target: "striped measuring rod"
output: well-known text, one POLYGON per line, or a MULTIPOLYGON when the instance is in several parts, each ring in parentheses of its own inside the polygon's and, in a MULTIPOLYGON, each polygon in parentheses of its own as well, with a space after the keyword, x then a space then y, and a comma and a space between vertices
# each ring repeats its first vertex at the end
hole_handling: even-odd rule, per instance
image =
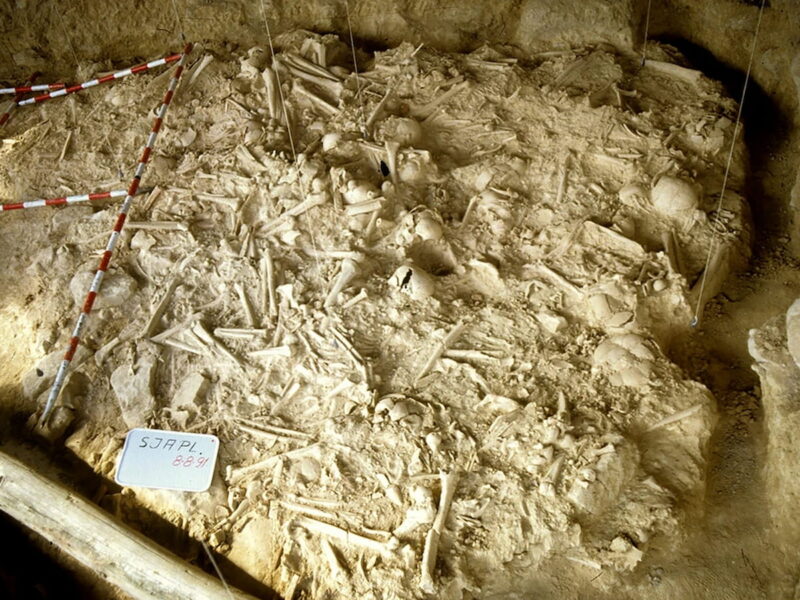
POLYGON ((15 210, 35 208, 46 206, 58 206, 111 198, 123 197, 127 195, 127 190, 114 190, 114 191, 67 196, 48 199, 38 199, 24 202, 0 204, 0 212, 15 210))
MULTIPOLYGON (((9 104, 6 109, 0 117, 0 127, 2 127, 10 118, 12 112, 16 107, 18 102, 22 100, 25 92, 19 92, 9 104)), ((39 73, 35 72, 30 76, 26 82, 26 84, 32 84, 34 80, 38 77, 39 73)))
POLYGON ((137 191, 165 116, 182 74, 192 45, 188 44, 181 55, 161 104, 130 184, 125 198, 110 236, 75 326, 64 357, 59 367, 41 418, 42 426, 46 423, 63 386, 69 366, 79 345, 81 336, 109 265, 115 247, 137 191))
POLYGON ((115 72, 95 79, 54 91, 18 102, 17 106, 24 106, 42 102, 54 98, 63 96, 87 89, 94 86, 123 78, 129 75, 142 73, 156 67, 180 60, 183 54, 173 54, 162 58, 130 68, 115 72))

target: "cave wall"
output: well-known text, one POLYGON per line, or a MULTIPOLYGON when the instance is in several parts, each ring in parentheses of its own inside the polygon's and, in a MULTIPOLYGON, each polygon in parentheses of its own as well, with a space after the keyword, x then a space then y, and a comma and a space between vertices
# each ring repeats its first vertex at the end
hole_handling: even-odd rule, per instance
MULTIPOLYGON (((604 41, 622 48, 639 48, 643 37, 647 0, 386 0, 349 0, 351 22, 355 37, 378 46, 390 46, 406 40, 449 50, 469 50, 486 42, 511 46, 528 55, 550 48, 604 41)), ((119 0, 112 3, 95 0, 15 0, 0 6, 3 40, 0 50, 0 79, 19 78, 34 68, 66 76, 74 73, 75 62, 66 33, 79 60, 129 61, 132 56, 152 57, 179 47, 179 28, 172 2, 149 0, 119 0)), ((710 50, 720 61, 742 71, 746 69, 758 8, 753 0, 652 0, 650 31, 652 36, 679 36, 710 50)), ((792 60, 800 51, 800 3, 795 0, 769 0, 763 21, 757 58, 753 68, 754 81, 776 100, 781 110, 793 115, 798 98, 790 72, 792 60)), ((193 41, 232 41, 246 46, 265 42, 260 0, 175 0, 185 33, 193 41)), ((315 0, 263 0, 273 33, 299 27, 319 31, 347 33, 347 15, 345 1, 315 0)))

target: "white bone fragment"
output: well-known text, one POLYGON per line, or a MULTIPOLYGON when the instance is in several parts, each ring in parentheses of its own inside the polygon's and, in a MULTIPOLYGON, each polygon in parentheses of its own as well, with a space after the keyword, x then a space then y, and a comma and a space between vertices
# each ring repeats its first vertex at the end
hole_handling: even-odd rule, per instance
POLYGON ((668 217, 686 218, 699 206, 700 198, 695 186, 683 179, 676 177, 663 175, 651 191, 651 200, 654 208, 662 215, 668 217))
POLYGON ((241 362, 226 348, 219 342, 204 328, 202 324, 198 321, 192 326, 191 331, 196 335, 204 342, 213 348, 217 352, 227 358, 241 367, 241 362))
POLYGON ((687 68, 671 63, 648 59, 643 66, 645 67, 681 80, 687 83, 695 85, 701 81, 703 75, 700 71, 687 68))
POLYGON ((301 431, 259 422, 241 418, 236 420, 237 421, 255 428, 285 437, 301 440, 308 440, 312 439, 312 435, 301 431))
POLYGON ((435 291, 436 285, 435 279, 428 273, 413 264, 405 264, 397 269, 389 279, 389 284, 399 288, 399 289, 413 298, 420 301, 432 296, 435 291))
POLYGON ((423 240, 439 241, 443 235, 442 225, 431 210, 423 210, 417 217, 417 221, 415 227, 415 233, 423 240))
POLYGON ((234 211, 238 211, 240 206, 240 199, 207 193, 196 193, 196 199, 208 201, 230 208, 234 211))
POLYGON ((316 64, 295 53, 282 53, 280 61, 283 64, 288 64, 298 69, 306 72, 334 82, 340 81, 340 78, 331 71, 326 68, 316 64))
POLYGON ((289 219, 300 215, 315 207, 326 203, 326 198, 319 195, 314 195, 287 210, 278 217, 264 226, 264 233, 268 235, 276 230, 289 219))
POLYGON ((397 158, 400 145, 397 141, 391 140, 387 140, 385 143, 385 147, 387 158, 387 165, 390 171, 391 180, 395 187, 395 188, 399 187, 399 183, 398 162, 397 158))
POLYGON ((332 575, 336 578, 342 579, 347 577, 348 573, 347 569, 339 554, 327 538, 320 538, 320 546, 330 568, 332 575))
POLYGON ((324 99, 304 87, 297 81, 294 85, 294 89, 302 96, 312 101, 312 103, 323 110, 331 116, 337 115, 339 112, 339 107, 334 106, 324 99))
POLYGON ((193 66, 191 74, 188 81, 187 87, 192 86, 197 79, 205 68, 213 61, 214 57, 210 54, 206 54, 195 66, 193 66))
POLYGON ((420 588, 427 593, 432 594, 436 592, 433 576, 438 550, 439 540, 443 530, 456 488, 458 477, 456 472, 445 473, 440 473, 441 489, 438 512, 431 528, 426 537, 421 566, 420 588))
POLYGON ((275 293, 275 285, 274 266, 269 247, 267 244, 263 250, 261 265, 262 269, 262 315, 268 315, 272 318, 277 315, 277 303, 275 293))
POLYGON ((280 120, 283 116, 281 111, 280 100, 277 77, 273 69, 267 66, 262 73, 262 77, 264 82, 267 93, 268 108, 271 120, 280 120))
POLYGON ((557 191, 555 200, 556 206, 561 206, 566 190, 567 181, 569 170, 569 154, 564 160, 564 162, 560 170, 560 174, 559 183, 557 191))
POLYGON ((214 328, 214 334, 216 337, 232 339, 242 339, 249 340, 266 336, 266 329, 250 328, 214 328))
POLYGON ((284 345, 248 352, 247 355, 254 358, 290 357, 292 356, 292 351, 290 346, 284 345))
POLYGON ((697 413, 703 408, 703 404, 697 404, 691 407, 672 414, 658 421, 649 427, 646 431, 650 432, 654 430, 676 422, 689 417, 697 413))
POLYGON ((414 381, 415 385, 425 376, 439 359, 447 348, 456 342, 465 330, 466 326, 463 322, 458 322, 436 347, 434 351, 428 359, 423 367, 417 375, 414 381))
POLYGON ((179 222, 163 221, 135 222, 126 222, 126 226, 128 229, 139 230, 155 230, 178 231, 188 231, 188 225, 179 222))
POLYGON ((167 338, 162 342, 166 345, 189 352, 195 354, 202 356, 208 354, 203 349, 199 349, 195 347, 180 341, 171 338, 167 338))
POLYGON ((533 266, 532 270, 534 274, 539 274, 546 277, 559 286, 563 290, 568 292, 577 298, 583 298, 583 291, 577 286, 549 267, 540 263, 539 265, 533 266))
POLYGON ((510 413, 521 408, 521 405, 516 401, 508 397, 492 394, 486 394, 482 400, 475 405, 475 410, 486 408, 489 410, 504 413, 510 413))
POLYGON ((581 558, 569 556, 565 556, 566 559, 581 565, 589 567, 598 570, 602 570, 602 566, 599 562, 588 559, 581 558))
POLYGON ((64 160, 69 145, 72 137, 73 132, 74 131, 70 130, 67 135, 66 139, 58 159, 58 163, 64 160))
POLYGON ((379 196, 379 191, 371 182, 352 179, 347 181, 342 194, 344 199, 347 204, 361 204, 372 200, 379 196))
POLYGON ((328 152, 332 150, 337 147, 341 140, 341 135, 338 133, 328 133, 323 136, 322 141, 322 148, 324 152, 328 152))
POLYGON ((319 444, 315 443, 308 446, 294 450, 288 451, 273 455, 257 463, 244 467, 231 470, 230 479, 231 484, 235 485, 242 481, 247 475, 267 469, 271 467, 278 461, 284 458, 293 458, 302 456, 318 448, 319 444))
POLYGON ((543 495, 554 497, 556 493, 556 488, 564 461, 564 455, 562 454, 555 459, 548 469, 539 486, 539 492, 543 495))
POLYGON ((143 331, 141 336, 149 338, 152 336, 155 329, 158 325, 163 315, 172 296, 180 283, 180 278, 175 276, 157 305, 143 331))
POLYGON ((311 532, 327 536, 333 539, 340 541, 348 546, 368 550, 388 557, 393 555, 393 544, 379 541, 360 535, 327 523, 306 517, 300 517, 295 522, 300 526, 311 532))
POLYGON ((391 90, 387 90, 386 94, 384 96, 379 102, 373 110, 370 115, 366 122, 365 127, 366 131, 370 133, 375 123, 386 104, 391 95, 391 90))
POLYGON ((349 216, 355 216, 376 211, 380 211, 382 208, 382 198, 376 198, 367 201, 349 205, 345 207, 345 213, 349 216))
POLYGON ((237 282, 234 286, 238 296, 249 327, 250 329, 255 328, 256 322, 254 312, 251 304, 242 285, 237 282))
POLYGON ((342 259, 340 270, 324 302, 324 307, 329 308, 337 304, 340 293, 346 288, 359 272, 359 266, 357 261, 351 258, 342 259))

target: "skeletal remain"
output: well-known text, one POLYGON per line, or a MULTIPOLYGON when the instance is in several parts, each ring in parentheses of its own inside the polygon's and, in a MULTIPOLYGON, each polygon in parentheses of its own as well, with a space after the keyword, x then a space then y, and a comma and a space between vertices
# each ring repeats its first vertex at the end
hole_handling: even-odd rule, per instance
POLYGON ((556 488, 563 464, 564 460, 564 455, 562 454, 552 462, 545 475, 539 485, 539 492, 544 495, 552 497, 556 495, 556 488))
POLYGON ((328 562, 332 575, 336 578, 346 578, 348 574, 347 568, 339 554, 330 542, 325 538, 320 538, 320 546, 325 557, 328 562))
POLYGON ((324 152, 328 152, 336 148, 341 140, 341 135, 338 133, 328 133, 323 136, 322 141, 322 148, 324 152))
POLYGON ((239 339, 250 340, 259 337, 264 337, 266 334, 266 329, 248 328, 214 328, 214 334, 216 337, 233 339, 239 339))
MULTIPOLYGON (((286 56, 279 62, 288 72, 297 77, 320 87, 338 99, 343 91, 343 87, 340 81, 333 74, 324 69, 325 75, 320 71, 312 71, 301 66, 297 61, 286 56)), ((321 69, 321 67, 314 65, 315 69, 321 69)), ((300 60, 306 60, 301 58, 300 60)), ((311 65, 312 63, 306 63, 311 65)))
POLYGON ((277 314, 277 303, 275 293, 275 284, 274 267, 268 243, 264 248, 261 261, 262 273, 262 315, 268 315, 273 319, 277 314))
POLYGON ((410 494, 412 505, 407 511, 404 520, 393 532, 394 535, 400 538, 408 536, 421 526, 430 524, 434 522, 436 515, 436 509, 434 505, 433 496, 430 490, 423 486, 415 486, 411 488, 410 494))
POLYGON ((134 230, 154 230, 177 231, 188 231, 188 227, 185 223, 165 221, 136 222, 130 221, 126 223, 126 228, 134 230))
POLYGON ((289 219, 300 215, 315 207, 326 203, 326 198, 318 196, 312 196, 287 210, 278 217, 265 225, 263 229, 264 234, 268 235, 276 230, 289 219))
POLYGON ((583 297, 583 293, 580 288, 546 265, 539 264, 534 266, 532 270, 536 274, 543 275, 558 285, 562 289, 568 292, 575 297, 579 299, 583 297))
POLYGON ((199 321, 192 326, 191 331, 193 333, 201 340, 213 348, 217 352, 230 360, 240 366, 242 366, 240 361, 208 332, 199 321))
POLYGON ((466 326, 462 321, 453 327, 436 347, 434 351, 430 356, 414 380, 415 386, 425 376, 448 348, 458 340, 466 328, 466 326))
POLYGON ((299 82, 295 82, 294 88, 300 95, 312 101, 312 103, 326 112, 331 116, 337 115, 339 112, 339 108, 331 104, 326 100, 303 86, 299 82))
POLYGON ((345 208, 345 213, 349 216, 355 216, 382 210, 382 198, 376 198, 367 201, 349 205, 345 208))
POLYGON ((383 110, 387 102, 391 95, 391 91, 387 90, 386 94, 384 96, 376 106, 371 113, 365 124, 365 128, 368 133, 372 131, 372 127, 373 127, 376 121, 383 110))
POLYGON ((700 198, 696 187, 684 179, 666 175, 661 177, 651 191, 651 200, 654 208, 665 217, 686 218, 698 207, 700 198))
POLYGON ((699 84, 702 79, 702 72, 700 71, 687 68, 671 63, 648 59, 645 63, 644 67, 673 77, 694 85, 699 84))
POLYGON ((362 288, 357 295, 353 297, 341 305, 341 307, 343 310, 351 307, 368 298, 368 294, 366 289, 362 288))
POLYGON ((596 348, 593 357, 595 365, 609 367, 612 372, 608 380, 615 385, 635 387, 643 386, 649 382, 654 356, 651 350, 647 346, 645 341, 641 336, 628 333, 609 337, 596 348))
POLYGON ((351 547, 372 551, 387 557, 393 556, 396 544, 392 542, 391 537, 389 542, 381 542, 327 523, 306 517, 296 519, 295 523, 311 532, 327 536, 351 547))
POLYGON ((196 196, 199 200, 206 200, 222 206, 226 206, 234 211, 238 211, 240 206, 240 199, 207 193, 197 193, 196 196))
POLYGON ((201 355, 206 355, 208 354, 204 349, 195 347, 183 342, 170 338, 168 338, 162 341, 166 345, 189 352, 194 354, 201 355))
POLYGON ((248 356, 255 358, 289 357, 292 357, 292 351, 290 346, 284 345, 248 352, 248 356))
POLYGON ((412 263, 407 263, 397 269, 389 279, 389 284, 396 287, 416 300, 423 300, 433 295, 436 286, 434 278, 429 274, 412 263))
POLYGON ((58 160, 59 163, 64 159, 72 137, 73 132, 71 129, 68 133, 60 154, 58 160))
POLYGON ((330 81, 337 82, 341 79, 331 71, 324 67, 314 63, 295 53, 282 53, 280 60, 283 65, 289 65, 298 70, 302 70, 308 73, 330 81))
POLYGON ((565 194, 567 181, 569 170, 569 154, 565 159, 560 171, 561 171, 561 175, 559 179, 559 183, 556 195, 556 205, 560 206, 563 200, 565 194))
POLYGON ((443 235, 442 225, 440 221, 431 210, 425 210, 418 213, 417 220, 415 227, 415 233, 423 240, 439 241, 443 235))
POLYGON ((215 58, 211 55, 206 53, 200 61, 193 66, 188 82, 187 87, 191 87, 203 71, 215 58))
POLYGON ((349 258, 345 258, 341 264, 340 270, 324 302, 324 307, 329 308, 337 304, 340 293, 344 290, 357 275, 359 271, 359 264, 356 259, 349 258))
POLYGON ((295 458, 316 450, 319 446, 318 442, 308 446, 294 450, 288 451, 273 455, 257 463, 236 469, 232 469, 230 475, 231 484, 235 485, 240 482, 247 476, 253 473, 265 470, 273 466, 276 462, 284 458, 295 458))
POLYGON ((237 421, 251 427, 283 437, 297 440, 299 441, 309 440, 313 438, 310 434, 296 430, 287 428, 240 418, 237 421))
POLYGON ((255 329, 256 323, 254 312, 251 304, 242 285, 239 283, 235 283, 234 287, 238 295, 249 327, 255 329))
POLYGON ((278 87, 278 81, 275 71, 270 67, 266 67, 261 74, 266 88, 269 114, 271 119, 280 120, 283 116, 281 111, 280 102, 280 93, 278 87))
POLYGON ((703 404, 696 404, 696 405, 668 416, 656 422, 647 429, 647 432, 649 432, 689 417, 697 413, 703 408, 703 404))
POLYGON ((426 537, 421 566, 420 588, 426 593, 433 594, 436 590, 433 578, 433 574, 437 558, 439 542, 455 492, 458 476, 456 472, 444 473, 440 473, 441 489, 438 512, 431 528, 426 537))
POLYGON ((399 142, 392 140, 388 140, 384 143, 385 147, 387 159, 387 163, 390 173, 391 180, 396 188, 399 186, 398 159, 398 153, 400 146, 399 142))
POLYGON ((174 277, 152 314, 142 333, 143 336, 148 338, 152 336, 155 329, 158 325, 168 305, 171 298, 181 281, 178 276, 174 277))

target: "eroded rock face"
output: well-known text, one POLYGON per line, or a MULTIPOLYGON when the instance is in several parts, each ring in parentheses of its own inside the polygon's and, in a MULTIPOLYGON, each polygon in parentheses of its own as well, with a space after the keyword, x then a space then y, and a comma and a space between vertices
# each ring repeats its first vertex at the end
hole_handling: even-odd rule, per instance
POLYGON ((797 442, 797 433, 800 429, 800 368, 795 358, 798 345, 798 300, 792 306, 786 316, 776 316, 759 328, 751 330, 748 345, 749 351, 755 362, 753 367, 761 380, 762 400, 767 438, 766 479, 767 498, 773 522, 780 527, 782 541, 794 549, 800 541, 800 526, 795 518, 795 508, 800 502, 800 446, 797 442))

